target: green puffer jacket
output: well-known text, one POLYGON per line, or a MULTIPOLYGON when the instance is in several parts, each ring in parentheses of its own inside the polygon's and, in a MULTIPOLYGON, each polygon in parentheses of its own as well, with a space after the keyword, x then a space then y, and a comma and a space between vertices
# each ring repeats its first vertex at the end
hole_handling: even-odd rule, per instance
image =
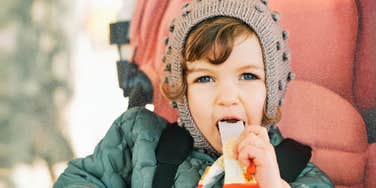
MULTIPOLYGON (((136 188, 150 188, 156 166, 155 150, 161 134, 163 130, 169 123, 154 113, 142 108, 137 107, 129 110, 122 114, 113 124, 105 136, 95 148, 94 154, 81 159, 76 159, 69 162, 68 166, 55 183, 53 188, 61 188, 65 187, 74 188, 82 187, 87 188, 125 188, 129 187, 136 188)), ((195 188, 205 168, 216 160, 203 153, 193 151, 178 168, 175 178, 175 188, 195 188)), ((293 184, 289 184, 293 187, 309 187, 322 188, 333 187, 332 183, 324 173, 310 162, 293 184)), ((271 129, 270 139, 272 144, 276 145, 281 142, 282 138, 278 129, 271 129)), ((213 187, 222 187, 223 181, 222 177, 213 187)))

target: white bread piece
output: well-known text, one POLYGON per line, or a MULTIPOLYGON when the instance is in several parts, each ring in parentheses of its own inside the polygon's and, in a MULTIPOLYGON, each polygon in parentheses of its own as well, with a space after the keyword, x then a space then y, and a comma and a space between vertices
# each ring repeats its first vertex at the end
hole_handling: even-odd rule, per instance
POLYGON ((199 185, 200 185, 204 186, 201 188, 205 188, 209 185, 213 184, 216 179, 216 177, 223 173, 224 173, 224 167, 223 160, 223 156, 221 156, 211 165, 213 166, 207 167, 207 168, 202 176, 200 182, 199 180, 199 185))
POLYGON ((234 123, 224 122, 225 121, 220 121, 218 126, 219 126, 222 144, 222 148, 224 160, 225 176, 224 184, 241 183, 246 183, 246 178, 244 177, 244 173, 246 169, 246 167, 239 162, 239 161, 235 159, 233 152, 234 146, 236 141, 239 137, 241 133, 244 129, 244 125, 243 121, 239 121, 234 123))

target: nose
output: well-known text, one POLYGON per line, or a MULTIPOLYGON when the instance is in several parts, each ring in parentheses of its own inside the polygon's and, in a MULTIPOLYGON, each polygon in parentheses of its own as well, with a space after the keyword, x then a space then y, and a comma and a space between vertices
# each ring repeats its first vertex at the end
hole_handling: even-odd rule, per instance
POLYGON ((221 106, 229 106, 236 105, 240 103, 239 92, 239 90, 234 83, 226 83, 224 84, 218 85, 216 97, 217 104, 221 106))

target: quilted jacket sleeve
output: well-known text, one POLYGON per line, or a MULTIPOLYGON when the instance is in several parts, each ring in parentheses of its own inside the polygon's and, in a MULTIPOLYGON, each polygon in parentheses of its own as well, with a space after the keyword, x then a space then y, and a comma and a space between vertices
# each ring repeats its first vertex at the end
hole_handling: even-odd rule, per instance
POLYGON ((306 167, 297 178, 294 182, 289 185, 293 188, 334 188, 334 186, 331 181, 326 174, 313 164, 314 163, 309 162, 306 167))
POLYGON ((71 188, 76 188, 80 187, 87 188, 103 188, 107 187, 116 188, 120 188, 131 187, 132 169, 134 164, 133 151, 143 149, 135 147, 138 143, 147 141, 153 144, 157 144, 160 135, 167 122, 153 113, 143 108, 133 108, 122 114, 118 119, 117 118, 104 137, 96 147, 93 154, 84 158, 72 160, 68 164, 68 166, 65 170, 59 177, 53 188, 60 188, 66 187, 71 188), (148 134, 146 135, 142 132, 147 129, 148 134))

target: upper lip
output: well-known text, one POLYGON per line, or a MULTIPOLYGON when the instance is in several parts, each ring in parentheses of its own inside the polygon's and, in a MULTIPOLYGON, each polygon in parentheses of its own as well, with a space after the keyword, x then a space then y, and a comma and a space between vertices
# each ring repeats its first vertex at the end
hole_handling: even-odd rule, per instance
POLYGON ((233 115, 228 115, 224 116, 221 116, 217 118, 216 123, 218 126, 218 122, 224 120, 230 120, 230 119, 232 120, 245 121, 245 119, 239 116, 233 115))

